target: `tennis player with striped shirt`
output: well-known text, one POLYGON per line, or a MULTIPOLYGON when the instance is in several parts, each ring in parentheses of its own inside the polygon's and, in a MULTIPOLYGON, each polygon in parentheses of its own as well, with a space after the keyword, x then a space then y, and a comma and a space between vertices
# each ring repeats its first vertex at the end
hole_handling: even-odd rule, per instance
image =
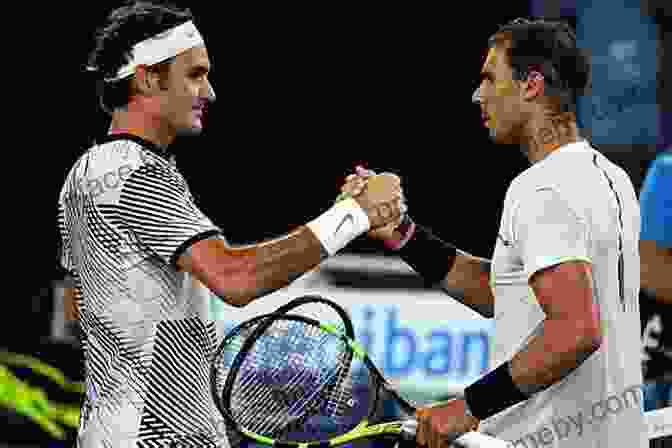
POLYGON ((79 157, 67 176, 59 198, 59 223, 62 242, 62 265, 71 273, 83 341, 87 391, 82 410, 78 440, 78 448, 125 447, 211 447, 227 445, 209 389, 209 365, 218 342, 214 323, 208 313, 211 291, 232 306, 240 307, 285 286, 370 229, 400 221, 405 211, 398 176, 380 176, 360 197, 341 200, 311 222, 280 238, 242 247, 228 245, 220 229, 199 209, 169 147, 178 135, 201 133, 204 109, 216 98, 208 77, 211 66, 206 46, 189 11, 142 1, 114 10, 98 33, 97 44, 89 62, 91 70, 100 77, 101 105, 112 115, 109 134, 79 157))
MULTIPOLYGON (((513 447, 561 447, 572 448, 625 447, 647 448, 648 440, 640 393, 642 379, 638 296, 640 283, 639 238, 639 205, 629 176, 579 136, 575 113, 576 98, 589 83, 589 60, 577 49, 575 35, 569 26, 555 22, 521 19, 501 27, 489 41, 489 51, 481 71, 482 80, 473 97, 494 142, 520 145, 532 165, 513 181, 507 192, 497 241, 492 261, 474 257, 445 242, 407 217, 400 227, 390 226, 370 232, 370 236, 381 240, 430 283, 440 286, 455 298, 488 318, 495 318, 494 349, 491 354, 494 370, 466 388, 462 398, 418 410, 418 444, 438 448, 472 428, 511 442, 513 447), (610 406, 608 411, 594 406, 610 406)), ((348 180, 342 191, 355 196, 373 173, 360 167, 348 180)))

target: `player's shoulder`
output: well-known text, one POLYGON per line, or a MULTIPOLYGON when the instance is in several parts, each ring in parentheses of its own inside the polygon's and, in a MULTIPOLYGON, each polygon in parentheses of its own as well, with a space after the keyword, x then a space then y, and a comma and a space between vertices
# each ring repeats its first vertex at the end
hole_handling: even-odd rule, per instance
MULTIPOLYGON (((179 178, 176 171, 167 158, 159 153, 157 148, 152 148, 150 143, 138 137, 125 135, 108 135, 90 145, 79 157, 73 165, 67 176, 60 195, 62 200, 64 196, 77 195, 84 192, 103 192, 117 190, 136 172, 140 170, 146 176, 150 174, 156 179, 162 180, 167 179, 175 184, 174 178, 179 178)), ((95 197, 103 197, 100 193, 95 197)))
POLYGON ((139 137, 128 134, 106 135, 94 144, 87 152, 89 157, 88 163, 97 169, 102 169, 126 166, 132 169, 136 169, 142 166, 147 166, 166 167, 170 166, 169 162, 159 154, 160 150, 153 144, 139 137))
POLYGON ((139 137, 128 134, 119 134, 115 135, 107 135, 95 142, 79 159, 77 164, 80 172, 76 173, 77 177, 101 179, 113 181, 115 177, 123 180, 141 168, 146 172, 157 174, 160 178, 176 177, 177 172, 167 156, 155 145, 139 137))
POLYGON ((554 174, 558 172, 557 166, 549 170, 547 166, 543 164, 533 164, 515 177, 512 181, 507 192, 507 197, 510 201, 517 202, 526 196, 536 191, 542 190, 557 189, 557 180, 554 174))
POLYGON ((511 183, 507 192, 507 199, 512 202, 518 202, 529 196, 541 191, 553 191, 565 199, 573 201, 585 195, 587 190, 592 190, 591 182, 599 182, 601 174, 595 170, 595 158, 601 157, 600 153, 586 141, 580 141, 551 154, 543 160, 532 165, 515 177, 511 183))

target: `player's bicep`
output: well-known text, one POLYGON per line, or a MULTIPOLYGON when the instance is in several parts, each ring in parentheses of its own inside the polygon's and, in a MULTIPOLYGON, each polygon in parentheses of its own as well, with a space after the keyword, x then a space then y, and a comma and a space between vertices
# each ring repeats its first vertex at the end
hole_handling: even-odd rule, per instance
POLYGON ((584 261, 568 261, 548 267, 536 272, 530 279, 530 284, 535 294, 536 299, 546 315, 546 319, 553 320, 557 322, 565 322, 568 330, 567 334, 582 338, 584 342, 598 345, 601 340, 601 329, 599 308, 594 299, 592 271, 592 265, 584 261))

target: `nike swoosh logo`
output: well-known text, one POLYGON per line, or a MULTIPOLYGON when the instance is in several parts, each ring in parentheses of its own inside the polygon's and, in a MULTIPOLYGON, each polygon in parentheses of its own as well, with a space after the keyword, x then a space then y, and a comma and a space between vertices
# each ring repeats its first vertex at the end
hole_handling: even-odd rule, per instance
POLYGON ((352 214, 348 213, 349 214, 345 215, 335 230, 333 235, 336 236, 339 232, 342 227, 346 222, 350 222, 350 225, 353 226, 354 224, 354 218, 352 214))

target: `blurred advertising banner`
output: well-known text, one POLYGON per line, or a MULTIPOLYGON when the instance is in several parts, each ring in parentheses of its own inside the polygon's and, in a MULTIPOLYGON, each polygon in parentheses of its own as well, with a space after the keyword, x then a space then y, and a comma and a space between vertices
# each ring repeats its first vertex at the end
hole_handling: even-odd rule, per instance
POLYGON ((408 397, 421 402, 455 394, 487 372, 494 322, 479 315, 441 291, 426 288, 418 276, 399 259, 385 257, 341 255, 328 260, 316 270, 305 275, 289 287, 265 297, 243 308, 230 307, 213 296, 212 311, 216 320, 220 321, 222 334, 239 322, 257 315, 272 311, 289 300, 308 294, 316 294, 335 301, 348 310, 353 321, 357 338, 366 348, 373 360, 384 372, 408 397))

